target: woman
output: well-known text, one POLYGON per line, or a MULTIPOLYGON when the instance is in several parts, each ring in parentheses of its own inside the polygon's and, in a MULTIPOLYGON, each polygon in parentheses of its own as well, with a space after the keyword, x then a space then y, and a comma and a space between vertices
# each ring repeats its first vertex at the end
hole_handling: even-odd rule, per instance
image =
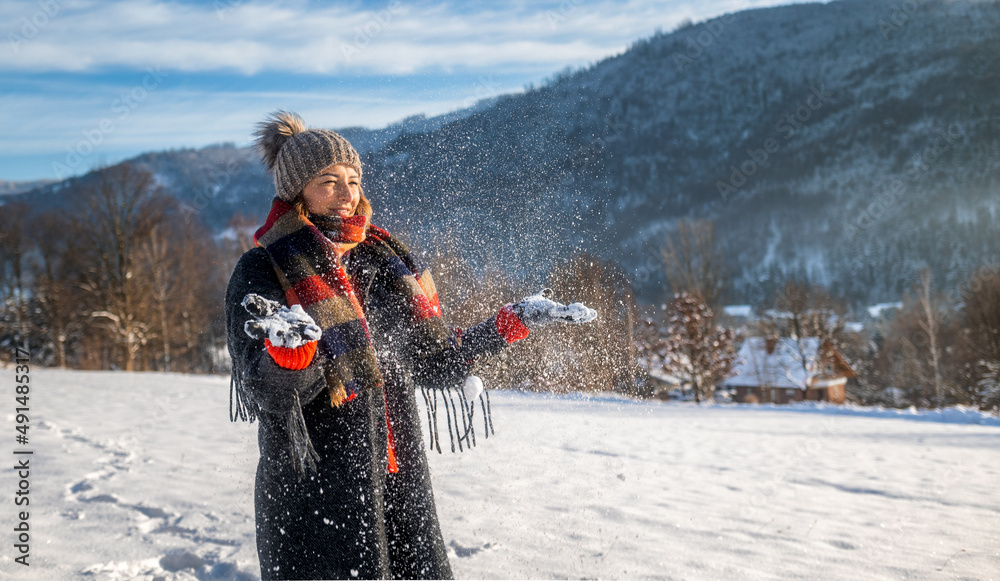
POLYGON ((554 321, 587 322, 597 314, 579 304, 564 306, 537 295, 501 309, 495 317, 460 333, 443 325, 433 279, 404 244, 369 222, 373 211, 361 188, 362 167, 357 152, 343 137, 329 130, 307 129, 297 115, 278 111, 258 126, 256 145, 275 181, 276 193, 269 216, 255 236, 256 247, 242 255, 227 286, 226 309, 229 349, 232 356, 236 414, 249 421, 259 418, 260 457, 255 486, 256 536, 262 579, 309 578, 448 578, 452 576, 436 513, 417 411, 415 389, 452 389, 464 385, 476 358, 496 352, 528 334, 529 329, 554 321))

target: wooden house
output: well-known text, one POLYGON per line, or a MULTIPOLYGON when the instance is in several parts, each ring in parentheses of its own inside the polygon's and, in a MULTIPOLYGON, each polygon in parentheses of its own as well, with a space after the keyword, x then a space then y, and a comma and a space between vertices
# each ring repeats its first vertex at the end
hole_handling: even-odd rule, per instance
POLYGON ((771 403, 782 404, 799 401, 823 401, 840 404, 845 402, 847 380, 855 375, 849 364, 829 342, 813 338, 800 339, 751 337, 746 340, 740 349, 733 374, 723 382, 723 387, 731 392, 734 401, 748 403, 771 403))

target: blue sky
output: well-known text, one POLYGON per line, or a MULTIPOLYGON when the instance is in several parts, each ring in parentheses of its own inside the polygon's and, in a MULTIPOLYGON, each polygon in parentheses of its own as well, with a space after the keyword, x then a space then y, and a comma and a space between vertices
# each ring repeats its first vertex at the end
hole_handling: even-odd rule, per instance
POLYGON ((538 84, 565 67, 580 68, 625 50, 634 41, 651 35, 658 29, 669 31, 686 18, 696 22, 728 12, 789 2, 761 0, 592 0, 458 2, 390 0, 374 2, 261 2, 249 0, 175 1, 7 0, 0 4, 0 19, 5 29, 0 55, 0 117, 7 130, 0 142, 0 180, 56 179, 81 174, 101 164, 116 162, 143 152, 227 142, 247 145, 254 124, 276 108, 299 112, 308 125, 333 128, 351 126, 380 127, 414 114, 436 115, 472 105, 480 99, 523 90, 528 83, 538 84))

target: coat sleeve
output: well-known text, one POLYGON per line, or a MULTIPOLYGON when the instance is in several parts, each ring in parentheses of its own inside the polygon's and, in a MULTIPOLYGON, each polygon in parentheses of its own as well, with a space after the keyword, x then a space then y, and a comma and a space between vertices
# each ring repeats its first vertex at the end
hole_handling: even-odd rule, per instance
POLYGON ((421 349, 415 353, 411 352, 410 358, 414 371, 414 377, 418 384, 429 387, 454 387, 462 385, 466 377, 470 375, 477 360, 482 357, 496 354, 503 350, 507 343, 497 331, 494 316, 487 320, 463 331, 458 329, 447 329, 447 339, 437 342, 431 350, 421 349))
POLYGON ((242 306, 243 298, 250 293, 255 293, 263 297, 287 305, 286 298, 264 249, 256 248, 245 253, 236 266, 227 287, 225 308, 228 347, 232 362, 232 372, 236 383, 257 409, 276 414, 285 414, 291 411, 295 393, 303 405, 315 398, 326 384, 322 372, 324 359, 318 352, 309 366, 300 370, 291 370, 279 367, 267 353, 263 339, 254 339, 245 333, 244 324, 253 317, 242 306))
POLYGON ((398 291, 390 269, 386 269, 375 276, 371 287, 366 294, 368 298, 366 313, 372 332, 381 335, 380 339, 387 352, 404 360, 400 362, 410 369, 417 384, 423 387, 440 388, 461 386, 479 358, 500 353, 508 344, 498 330, 495 316, 463 331, 447 328, 439 318, 424 324, 431 325, 436 329, 421 328, 412 324, 412 311, 408 298, 398 291))

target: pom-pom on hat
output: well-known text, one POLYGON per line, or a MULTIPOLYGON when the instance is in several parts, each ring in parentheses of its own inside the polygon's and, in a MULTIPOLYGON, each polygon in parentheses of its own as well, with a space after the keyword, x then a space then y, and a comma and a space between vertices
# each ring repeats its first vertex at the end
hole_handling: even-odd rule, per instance
POLYGON ((359 155, 347 140, 335 132, 324 129, 306 129, 302 119, 294 113, 278 111, 269 115, 264 121, 257 124, 255 146, 268 170, 273 174, 277 196, 290 203, 294 201, 307 183, 325 168, 335 164, 345 164, 354 168, 361 178, 362 169, 359 155))

